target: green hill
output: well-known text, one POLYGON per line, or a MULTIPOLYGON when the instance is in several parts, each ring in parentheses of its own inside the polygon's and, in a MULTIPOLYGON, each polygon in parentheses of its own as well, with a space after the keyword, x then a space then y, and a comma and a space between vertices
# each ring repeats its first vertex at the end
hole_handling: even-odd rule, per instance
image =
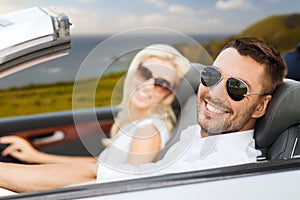
POLYGON ((230 38, 227 38, 223 40, 211 42, 211 43, 204 45, 206 49, 210 54, 214 58, 221 49, 223 45, 228 39, 240 37, 255 37, 269 43, 278 49, 282 53, 284 53, 295 48, 300 41, 300 13, 295 14, 291 14, 272 16, 264 19, 252 25, 240 33, 230 38))

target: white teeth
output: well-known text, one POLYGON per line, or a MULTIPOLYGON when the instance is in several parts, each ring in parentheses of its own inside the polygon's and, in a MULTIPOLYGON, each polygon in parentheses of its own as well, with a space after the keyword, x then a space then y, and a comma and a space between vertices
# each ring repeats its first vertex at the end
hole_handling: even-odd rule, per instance
POLYGON ((145 93, 141 91, 138 91, 138 93, 141 97, 148 98, 150 97, 145 93))
POLYGON ((219 114, 223 114, 224 112, 223 111, 216 108, 208 104, 207 105, 207 109, 212 112, 215 113, 219 114))

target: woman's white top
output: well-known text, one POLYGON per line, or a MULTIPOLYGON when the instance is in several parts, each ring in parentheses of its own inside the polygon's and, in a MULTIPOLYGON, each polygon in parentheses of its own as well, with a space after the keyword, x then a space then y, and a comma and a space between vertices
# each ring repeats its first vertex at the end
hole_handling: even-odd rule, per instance
POLYGON ((127 160, 131 144, 134 137, 137 129, 145 125, 151 125, 155 127, 158 131, 160 135, 161 144, 160 145, 160 149, 164 148, 170 137, 170 134, 163 119, 158 114, 154 114, 149 117, 123 125, 119 131, 113 139, 111 143, 99 156, 99 161, 104 162, 108 164, 125 164, 127 160))

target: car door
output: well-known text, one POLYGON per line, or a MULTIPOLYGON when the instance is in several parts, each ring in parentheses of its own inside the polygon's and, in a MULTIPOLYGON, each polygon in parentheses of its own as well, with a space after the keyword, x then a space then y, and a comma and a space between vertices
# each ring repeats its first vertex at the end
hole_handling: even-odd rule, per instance
MULTIPOLYGON (((42 151, 50 153, 65 155, 79 155, 90 156, 92 155, 97 156, 102 151, 104 147, 101 142, 102 138, 107 136, 113 121, 113 116, 117 109, 113 107, 103 107, 95 110, 93 109, 85 109, 74 111, 76 112, 70 111, 56 112, 48 114, 39 114, 24 116, 5 118, 0 118, 0 128, 1 126, 0 134, 1 136, 8 135, 16 135, 27 139, 33 146, 42 151), (73 115, 82 118, 83 122, 74 122, 73 115)), ((1 161, 10 161, 17 162, 13 159, 8 157, 1 157, 1 161)), ((2 145, 1 148, 5 148, 6 145, 2 145)))

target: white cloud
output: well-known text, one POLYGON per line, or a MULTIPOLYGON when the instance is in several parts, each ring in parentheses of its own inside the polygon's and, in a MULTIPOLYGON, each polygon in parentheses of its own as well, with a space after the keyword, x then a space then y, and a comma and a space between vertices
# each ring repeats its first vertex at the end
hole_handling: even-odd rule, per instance
POLYGON ((75 29, 73 30, 73 34, 90 34, 117 33, 128 30, 137 28, 150 27, 159 27, 172 29, 178 31, 185 33, 210 33, 215 31, 220 28, 221 21, 216 18, 205 18, 201 19, 190 16, 166 15, 159 13, 154 13, 147 15, 143 16, 139 16, 131 14, 126 16, 105 16, 101 15, 102 20, 95 16, 90 13, 85 13, 72 18, 75 24, 75 29))
POLYGON ((195 12, 194 10, 185 6, 179 5, 170 5, 168 9, 169 12, 179 14, 194 14, 195 12))
MULTIPOLYGON (((222 27, 223 22, 219 19, 214 17, 212 18, 205 18, 201 19, 190 16, 186 16, 184 17, 176 15, 168 16, 158 13, 153 13, 143 17, 130 15, 130 16, 123 17, 115 21, 115 27, 118 27, 119 29, 114 31, 118 32, 134 28, 153 27, 160 27, 174 30, 179 31, 185 33, 210 33, 215 32, 220 28, 220 24, 222 27)), ((225 29, 221 31, 225 31, 231 31, 231 29, 225 29)), ((224 32, 217 31, 219 34, 224 32)))
POLYGON ((88 4, 96 2, 96 0, 82 0, 78 1, 84 4, 88 4))
POLYGON ((122 26, 129 26, 129 27, 133 26, 137 23, 138 19, 138 17, 134 15, 129 15, 127 16, 121 17, 120 21, 119 19, 119 24, 122 26))
POLYGON ((167 3, 163 0, 146 0, 146 3, 153 5, 156 7, 161 8, 166 8, 168 6, 167 3))
POLYGON ((145 0, 146 3, 153 5, 158 8, 166 10, 168 12, 176 14, 187 15, 191 15, 199 13, 203 13, 203 11, 197 11, 192 8, 188 7, 184 5, 174 4, 170 4, 166 2, 163 0, 145 0))
POLYGON ((157 13, 153 13, 155 14, 152 14, 145 16, 141 19, 141 24, 144 24, 148 26, 162 25, 166 23, 168 18, 163 15, 157 13))
POLYGON ((220 0, 216 2, 216 8, 222 10, 254 10, 258 10, 258 7, 257 7, 249 2, 250 1, 244 0, 220 0))
POLYGON ((20 10, 26 8, 28 8, 21 2, 23 1, 13 0, 2 0, 1 3, 0 10, 0 14, 4 14, 6 13, 15 11, 20 10))
POLYGON ((153 13, 142 17, 131 15, 121 17, 115 21, 115 28, 116 26, 118 30, 115 31, 120 31, 128 29, 145 27, 162 26, 168 23, 168 18, 165 16, 157 13, 153 13))

